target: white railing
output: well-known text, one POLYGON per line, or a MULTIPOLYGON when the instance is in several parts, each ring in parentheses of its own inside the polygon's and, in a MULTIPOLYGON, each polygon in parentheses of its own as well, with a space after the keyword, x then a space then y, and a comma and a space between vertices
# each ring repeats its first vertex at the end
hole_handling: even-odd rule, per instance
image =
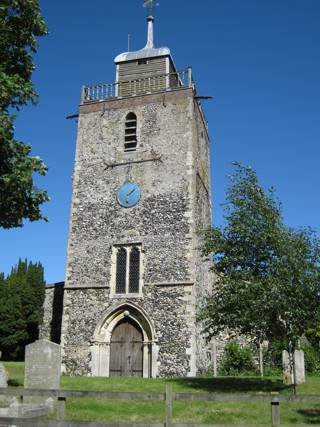
POLYGON ((106 100, 106 99, 133 96, 142 94, 160 92, 166 90, 172 90, 180 88, 194 88, 194 84, 192 78, 192 71, 190 67, 188 69, 179 72, 164 74, 158 74, 142 78, 124 81, 120 81, 116 83, 106 84, 99 84, 82 87, 81 104, 106 100))

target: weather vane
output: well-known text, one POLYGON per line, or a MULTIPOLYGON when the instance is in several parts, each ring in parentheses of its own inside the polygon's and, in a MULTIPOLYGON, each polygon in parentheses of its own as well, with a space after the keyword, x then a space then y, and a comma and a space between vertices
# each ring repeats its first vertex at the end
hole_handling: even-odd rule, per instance
POLYGON ((145 0, 143 6, 144 7, 148 9, 148 15, 151 16, 153 15, 153 12, 154 6, 159 6, 159 3, 155 3, 154 5, 154 1, 156 0, 145 0))

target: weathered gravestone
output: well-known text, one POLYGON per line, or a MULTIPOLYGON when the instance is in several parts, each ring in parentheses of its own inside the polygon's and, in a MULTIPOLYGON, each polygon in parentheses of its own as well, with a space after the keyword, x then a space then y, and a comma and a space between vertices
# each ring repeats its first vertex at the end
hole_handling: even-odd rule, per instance
POLYGON ((282 357, 283 377, 283 383, 287 385, 293 384, 292 383, 292 376, 290 362, 290 358, 289 354, 287 350, 284 350, 282 353, 282 357))
MULTIPOLYGON (((294 365, 295 381, 297 385, 305 383, 305 371, 304 354, 303 350, 295 350, 294 355, 294 365)), ((284 384, 289 385, 293 384, 294 379, 293 374, 291 371, 291 366, 289 353, 285 349, 282 354, 283 374, 283 380, 284 384)))
POLYGON ((295 375, 296 380, 296 384, 304 384, 305 382, 305 370, 304 351, 302 350, 295 350, 294 355, 295 375))
MULTIPOLYGON (((60 346, 45 339, 41 339, 27 346, 26 345, 25 362, 25 370, 24 387, 28 389, 41 389, 45 390, 60 389, 61 363, 61 357, 60 346)), ((46 397, 27 397, 23 398, 25 403, 45 403, 52 407, 54 402, 53 399, 46 397)))
POLYGON ((0 361, 0 388, 3 387, 7 387, 8 375, 6 370, 3 364, 0 361))

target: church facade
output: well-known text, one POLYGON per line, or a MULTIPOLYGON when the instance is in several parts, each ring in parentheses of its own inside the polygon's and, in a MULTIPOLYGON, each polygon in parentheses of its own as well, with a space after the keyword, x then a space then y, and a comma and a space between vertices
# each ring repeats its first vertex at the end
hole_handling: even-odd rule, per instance
MULTIPOLYGON (((211 221, 209 143, 208 127, 196 92, 190 68, 182 73, 177 71, 168 48, 154 48, 153 43, 153 16, 148 16, 148 42, 144 49, 119 55, 115 60, 116 70, 116 83, 112 85, 100 85, 83 88, 79 116, 65 284, 58 292, 63 303, 61 333, 63 368, 66 373, 77 375, 161 377, 180 376, 193 376, 208 368, 208 354, 201 327, 196 320, 197 306, 210 287, 209 265, 201 257, 200 229, 210 227, 211 221)), ((41 330, 41 336, 50 339, 55 290, 51 287, 47 291, 44 323, 41 330)))

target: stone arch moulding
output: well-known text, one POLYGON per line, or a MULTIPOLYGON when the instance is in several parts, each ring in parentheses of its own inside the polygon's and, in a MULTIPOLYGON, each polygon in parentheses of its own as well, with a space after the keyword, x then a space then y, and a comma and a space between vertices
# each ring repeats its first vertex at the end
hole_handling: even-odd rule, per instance
POLYGON ((107 312, 98 324, 95 330, 91 346, 91 362, 92 376, 102 376, 109 377, 110 353, 110 345, 113 330, 120 321, 125 318, 130 318, 141 329, 143 336, 143 378, 153 378, 157 376, 157 366, 158 346, 156 340, 155 332, 150 318, 146 312, 139 306, 130 302, 126 302, 121 304, 107 312))

